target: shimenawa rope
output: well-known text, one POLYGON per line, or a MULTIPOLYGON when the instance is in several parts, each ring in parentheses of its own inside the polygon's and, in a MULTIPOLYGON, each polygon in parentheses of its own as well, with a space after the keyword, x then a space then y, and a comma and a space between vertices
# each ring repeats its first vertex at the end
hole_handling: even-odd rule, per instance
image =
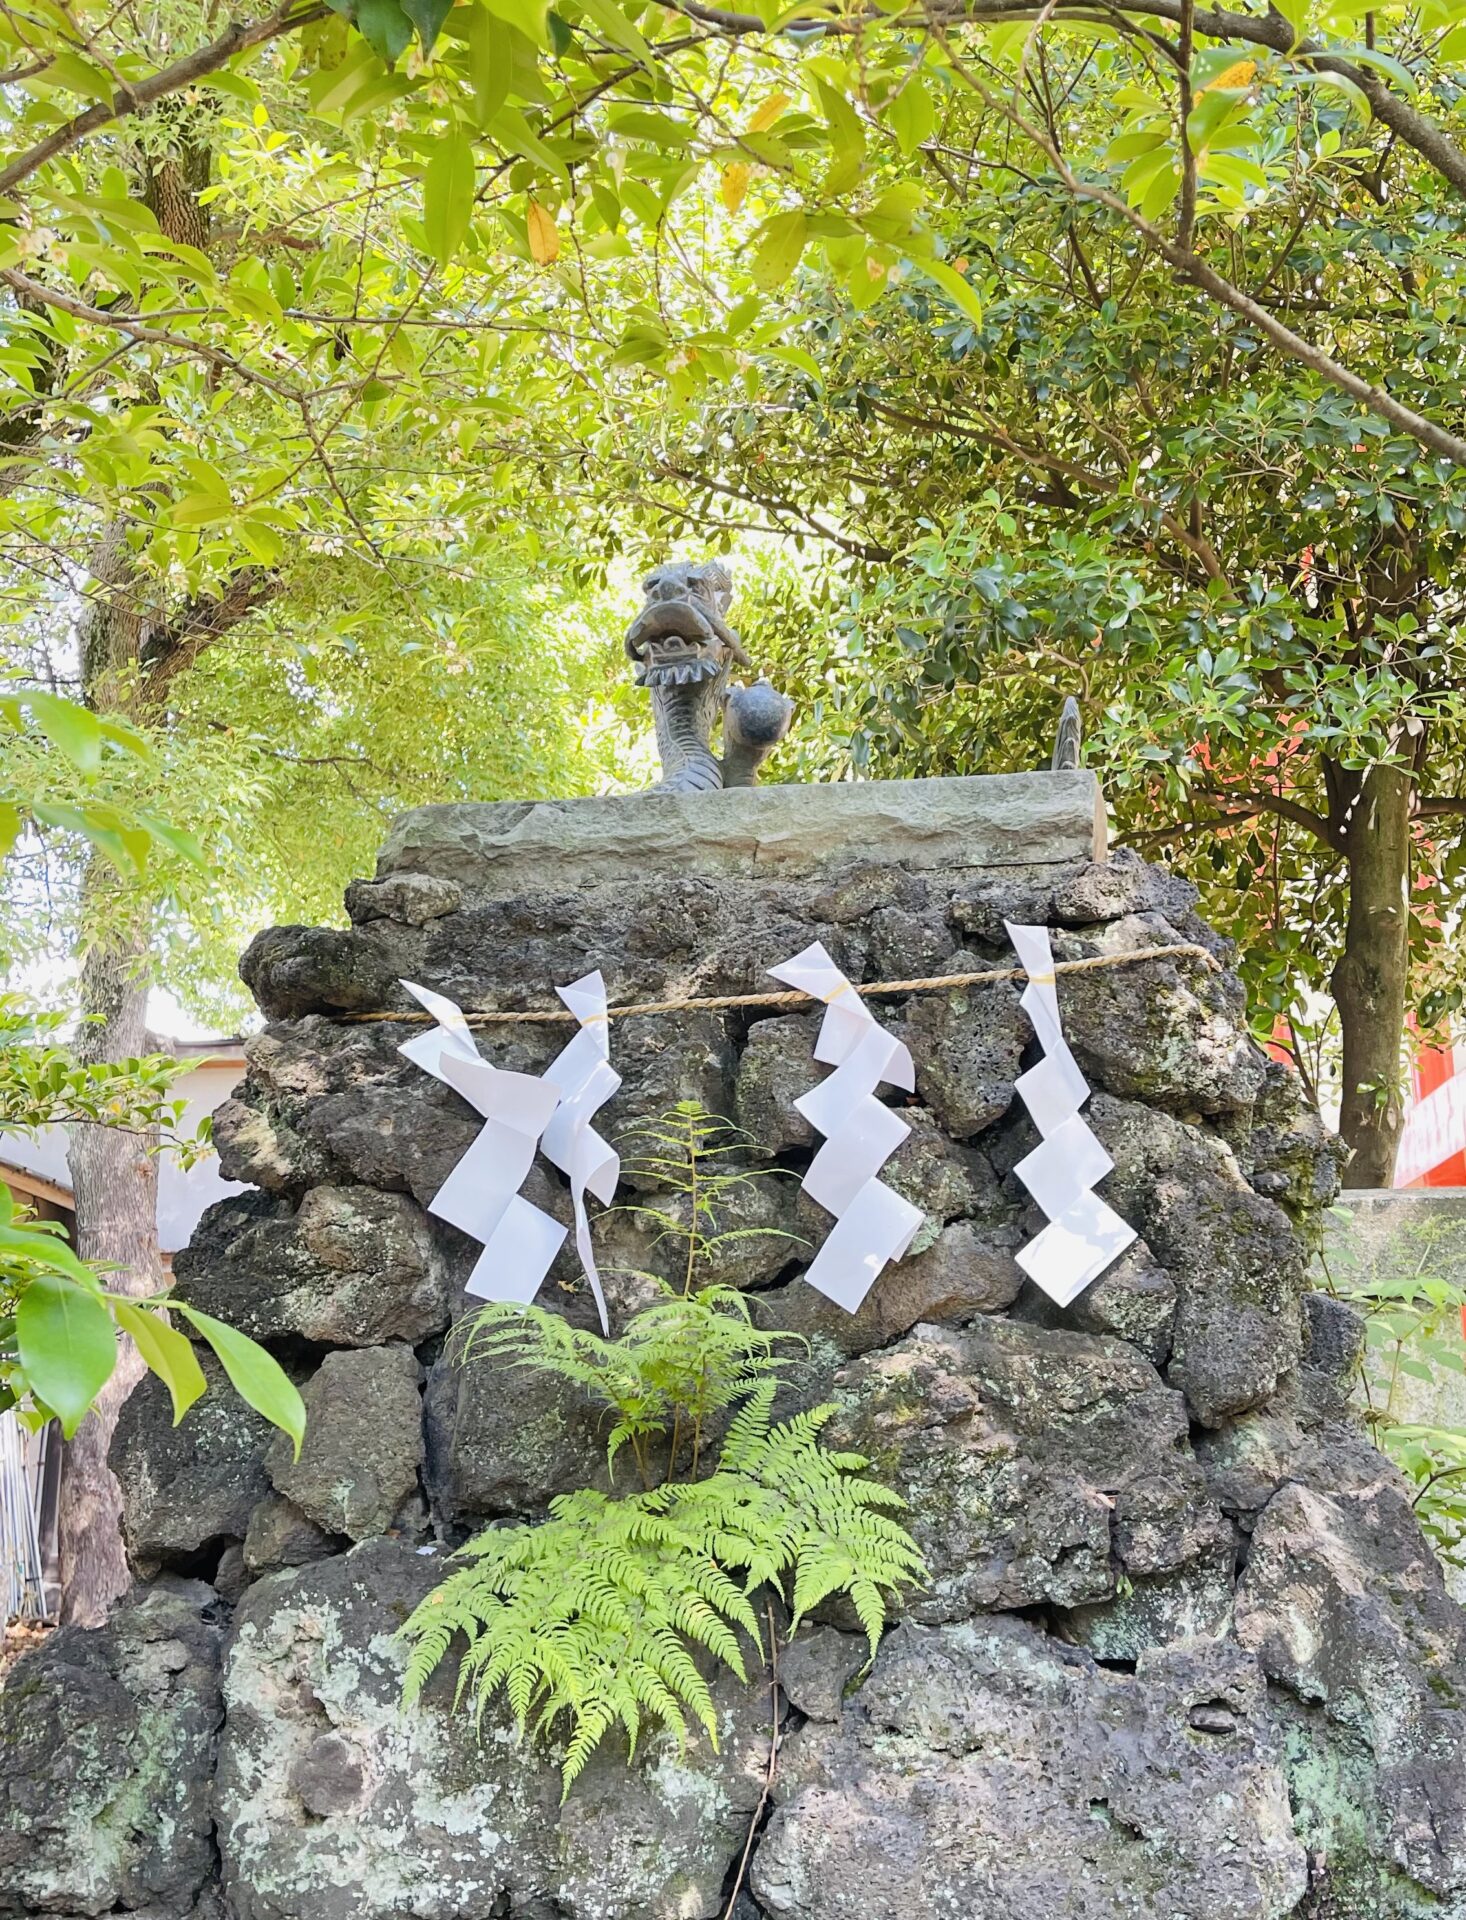
MULTIPOLYGON (((748 994, 668 999, 609 1008, 607 1017, 612 1020, 637 1015, 670 1013, 690 1010, 723 1011, 754 1007, 794 1007, 811 1004, 809 995, 798 990, 748 994)), ((1023 967, 1009 967, 904 980, 857 984, 856 991, 863 997, 894 996, 991 984, 1028 978, 1023 967)), ((1188 957, 1200 961, 1209 971, 1221 972, 1221 965, 1206 948, 1193 942, 1153 947, 1054 963, 1054 975, 1076 974, 1166 958, 1188 957)), ((526 1023, 573 1023, 577 1016, 563 1008, 512 1011, 464 1010, 469 1027, 526 1023)), ((344 1022, 414 1024, 430 1022, 434 1016, 422 1011, 376 1011, 338 1015, 344 1022)))

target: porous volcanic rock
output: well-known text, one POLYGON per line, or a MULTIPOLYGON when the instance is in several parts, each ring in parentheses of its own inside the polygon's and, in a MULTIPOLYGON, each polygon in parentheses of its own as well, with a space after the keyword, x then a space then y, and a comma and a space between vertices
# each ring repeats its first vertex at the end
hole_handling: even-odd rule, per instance
POLYGON ((175 1264, 177 1296, 259 1340, 292 1336, 331 1346, 369 1346, 396 1339, 415 1344, 448 1326, 448 1263, 430 1219, 408 1197, 360 1186, 321 1185, 307 1191, 297 1210, 256 1192, 232 1196, 209 1209, 175 1264))
POLYGON ((133 1571, 146 1579, 165 1566, 192 1571, 230 1540, 243 1540, 255 1504, 270 1491, 265 1464, 273 1429, 230 1389, 222 1368, 209 1352, 198 1352, 208 1389, 183 1421, 175 1425, 171 1398, 162 1381, 146 1373, 122 1407, 109 1454, 110 1465, 121 1486, 124 1537, 133 1571))
POLYGON ((18 1916, 146 1912, 164 1920, 189 1914, 216 1870, 210 1790, 221 1709, 217 1596, 201 1583, 166 1578, 126 1600, 103 1629, 63 1628, 20 1657, 0 1695, 0 1914, 18 1916))
POLYGON ((490 1722, 480 1740, 469 1716, 451 1715, 452 1671, 442 1670, 425 1713, 402 1709, 404 1651, 395 1631, 442 1574, 441 1563, 396 1543, 378 1540, 341 1557, 255 1583, 239 1607, 223 1678, 226 1709, 215 1792, 224 1892, 234 1920, 464 1920, 538 1911, 578 1920, 713 1920, 728 1869, 759 1798, 768 1745, 768 1690, 726 1679, 717 1684, 718 1751, 699 1733, 682 1754, 669 1737, 652 1736, 634 1769, 612 1742, 592 1760, 563 1813, 555 1757, 531 1758, 506 1729, 490 1722))
POLYGON ((1308 1886, 1307 1855, 1293 1828, 1281 1740, 1266 1714, 1266 1687, 1256 1662, 1228 1643, 1190 1643, 1143 1656, 1134 1675, 1114 1673, 1017 1620, 992 1616, 933 1630, 904 1625, 891 1638, 879 1664, 834 1723, 812 1722, 789 1740, 776 1788, 777 1810, 752 1863, 752 1891, 769 1920, 875 1920, 875 1915, 981 1915, 988 1920, 1112 1920, 1117 1913, 1163 1920, 1276 1920, 1295 1911, 1308 1886))
MULTIPOLYGON (((176 1262, 180 1295, 265 1340, 302 1386, 310 1419, 301 1457, 242 1405, 207 1354, 208 1394, 175 1429, 168 1394, 149 1378, 123 1409, 113 1453, 138 1588, 99 1632, 61 1632, 17 1664, 0 1699, 0 1920, 719 1920, 850 1920, 1466 1920, 1466 1636, 1402 1485, 1355 1416, 1359 1317, 1306 1287, 1307 1245, 1337 1186, 1341 1155, 1292 1072, 1255 1047, 1228 955, 1181 879, 1096 843, 1099 791, 1087 774, 417 809, 395 827, 376 876, 349 889, 349 928, 269 930, 243 963, 268 1024, 247 1042, 248 1074, 216 1121, 223 1172, 258 1189, 220 1203, 176 1262), (924 1216, 909 1250, 847 1315, 805 1278, 833 1220, 799 1186, 820 1144, 794 1104, 828 1070, 813 1058, 822 1010, 775 1003, 691 1008, 614 1020, 610 1054, 625 1083, 595 1123, 631 1162, 648 1143, 638 1128, 680 1100, 700 1100, 747 1131, 723 1166, 749 1175, 714 1208, 720 1250, 705 1272, 785 1343, 776 1418, 833 1402, 824 1432, 902 1496, 930 1578, 899 1600, 874 1660, 846 1602, 828 1598, 793 1636, 774 1596, 780 1688, 748 1645, 749 1684, 707 1663, 720 1739, 609 1736, 562 1806, 554 1740, 518 1743, 502 1699, 455 1717, 451 1651, 418 1710, 402 1708, 402 1622, 479 1529, 539 1521, 559 1494, 640 1486, 629 1449, 607 1464, 612 1415, 590 1388, 474 1351, 468 1280, 480 1248, 425 1211, 483 1119, 398 1049, 423 1026, 403 978, 520 1019, 476 1029, 494 1066, 539 1075, 566 1041, 553 988, 600 966, 612 1004, 770 993, 768 968, 818 940, 861 986, 1010 968, 1007 921, 1049 926, 1058 957, 1124 962, 1057 976, 1061 1013, 1094 1090, 1087 1115, 1116 1164, 1098 1190, 1138 1232, 1130 1251, 1065 1308, 1027 1284, 1017 1255, 1043 1222, 1013 1170, 1038 1139, 1014 1083, 1039 1054, 1014 981, 871 995, 875 1017, 912 1047, 917 1089, 882 1091, 911 1129, 882 1176, 924 1216)), ((662 1169, 640 1166, 591 1225, 616 1334, 687 1279, 684 1245, 662 1229, 689 1216, 662 1169)), ((538 1302, 589 1335, 600 1327, 571 1239, 551 1266, 538 1302)), ((568 1185, 541 1155, 522 1194, 568 1226, 568 1185)))

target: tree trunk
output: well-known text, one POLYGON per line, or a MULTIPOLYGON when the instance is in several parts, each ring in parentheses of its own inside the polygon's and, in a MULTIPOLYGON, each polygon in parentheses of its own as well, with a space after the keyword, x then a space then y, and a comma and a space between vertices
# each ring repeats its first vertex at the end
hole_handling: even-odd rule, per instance
MULTIPOLYGON (((170 623, 160 597, 139 580, 128 545, 126 519, 118 518, 101 539, 91 561, 93 597, 80 634, 82 691, 89 706, 144 724, 160 720, 170 680, 219 636, 275 592, 274 582, 255 568, 237 574, 224 595, 188 603, 170 623)), ((117 1371, 66 1451, 58 1510, 64 1620, 98 1626, 129 1581, 122 1541, 120 1492, 105 1462, 120 1408, 143 1370, 130 1341, 124 1341, 117 1371)), ((147 1139, 106 1127, 78 1126, 69 1135, 79 1254, 115 1266, 107 1284, 120 1292, 152 1293, 164 1283, 156 1232, 157 1164, 147 1139)), ((151 911, 136 906, 120 917, 115 878, 104 855, 91 852, 82 889, 83 925, 89 940, 80 980, 78 1056, 91 1061, 120 1061, 146 1051, 146 1010, 150 976, 151 911)), ((211 178, 209 149, 192 143, 185 128, 171 151, 142 155, 142 197, 167 237, 204 249, 209 239, 208 216, 198 197, 211 178)), ((168 126, 172 109, 166 104, 153 116, 159 128, 168 126)))
POLYGON ((1334 969, 1331 983, 1342 1026, 1343 1052, 1340 1133, 1353 1152, 1343 1180, 1351 1188, 1390 1187, 1403 1117, 1400 1062, 1408 989, 1411 775, 1404 769, 1376 765, 1361 778, 1343 830, 1349 870, 1349 902, 1343 954, 1334 969))
MULTIPOLYGON (((121 1406, 143 1371, 130 1342, 123 1342, 118 1368, 68 1446, 58 1499, 63 1621, 88 1626, 102 1625, 113 1602, 128 1588, 129 1577, 122 1540, 120 1491, 107 1465, 107 1454, 121 1406)), ((82 1258, 115 1266, 106 1285, 130 1293, 152 1293, 164 1283, 156 1235, 157 1165, 145 1137, 104 1126, 74 1126, 70 1131, 69 1156, 75 1200, 78 1250, 82 1258)), ((149 961, 144 937, 100 938, 84 959, 80 996, 83 1012, 101 1017, 80 1030, 76 1051, 81 1058, 96 1061, 125 1059, 145 1052, 149 961)), ((106 884, 97 867, 103 856, 93 853, 86 891, 95 895, 106 884)))

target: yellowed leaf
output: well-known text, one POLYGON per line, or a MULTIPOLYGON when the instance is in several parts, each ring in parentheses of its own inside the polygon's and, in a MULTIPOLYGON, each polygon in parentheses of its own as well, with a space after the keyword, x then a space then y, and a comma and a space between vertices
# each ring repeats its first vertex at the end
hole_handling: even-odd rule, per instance
POLYGON ((727 166, 723 171, 721 181, 721 198, 729 213, 736 212, 745 197, 750 177, 751 170, 748 164, 736 162, 727 166))
POLYGON ((1204 93, 1216 90, 1240 90, 1249 86, 1257 71, 1257 62, 1248 58, 1235 62, 1199 91, 1204 93))
POLYGON ((775 123, 790 103, 790 97, 783 93, 774 93, 764 100, 748 122, 745 132, 757 133, 765 130, 775 123))
POLYGON ((560 238, 555 221, 546 209, 534 200, 529 200, 527 212, 527 234, 531 255, 536 264, 544 266, 554 263, 560 252, 560 238))

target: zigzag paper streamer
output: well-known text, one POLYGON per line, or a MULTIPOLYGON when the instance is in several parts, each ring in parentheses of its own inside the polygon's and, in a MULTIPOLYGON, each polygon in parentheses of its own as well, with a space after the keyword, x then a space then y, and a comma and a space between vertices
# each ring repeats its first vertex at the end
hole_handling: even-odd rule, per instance
POLYGON ((1091 1092, 1062 1034, 1049 929, 1004 923, 1028 978, 1021 1000, 1044 1050, 1044 1058, 1015 1082, 1043 1142, 1013 1169, 1050 1223, 1016 1255, 1019 1266, 1059 1305, 1068 1305, 1136 1239, 1135 1231, 1092 1190, 1115 1164, 1079 1112, 1091 1092))
POLYGON ((544 1079, 559 1092, 559 1104, 544 1131, 542 1145, 544 1153, 570 1180, 578 1252, 595 1298, 604 1334, 609 1337, 608 1314, 593 1251, 585 1205, 586 1190, 609 1205, 619 1180, 620 1156, 590 1125, 597 1111, 622 1086, 621 1078, 609 1064, 609 1028, 605 984, 598 970, 556 991, 581 1024, 578 1032, 546 1071, 544 1079))
POLYGON ((813 1199, 838 1218, 804 1278, 849 1313, 857 1311, 885 1265, 907 1252, 924 1215, 875 1176, 910 1133, 910 1127, 875 1097, 874 1088, 883 1082, 913 1091, 914 1067, 907 1048, 877 1024, 866 1005, 818 942, 769 972, 778 980, 825 1002, 826 1010, 815 1049, 815 1059, 837 1069, 794 1103, 797 1109, 825 1139, 802 1184, 813 1199))
POLYGON ((465 1290, 490 1301, 532 1301, 568 1232, 564 1226, 523 1198, 518 1191, 532 1164, 542 1134, 561 1103, 560 1089, 547 1079, 499 1070, 482 1058, 459 1008, 445 997, 403 979, 401 983, 432 1015, 439 1025, 399 1046, 399 1052, 467 1098, 486 1123, 439 1190, 427 1210, 484 1243, 465 1290))

